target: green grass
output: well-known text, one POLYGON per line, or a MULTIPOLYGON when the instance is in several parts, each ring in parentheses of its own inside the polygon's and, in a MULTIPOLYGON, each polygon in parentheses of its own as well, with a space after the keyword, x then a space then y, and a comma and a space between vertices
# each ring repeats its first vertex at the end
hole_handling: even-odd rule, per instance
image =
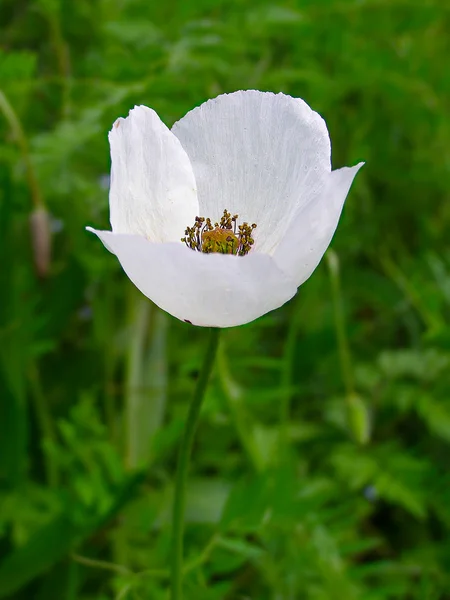
POLYGON ((84 228, 87 224, 108 229, 108 200, 103 178, 109 173, 108 130, 115 119, 140 102, 154 108, 169 126, 194 106, 219 93, 251 88, 280 91, 303 98, 326 119, 332 140, 334 168, 367 161, 348 198, 331 252, 290 304, 242 328, 226 330, 197 433, 187 498, 185 600, 448 600, 450 596, 450 248, 449 244, 450 88, 446 58, 450 53, 450 10, 442 0, 278 0, 196 0, 159 3, 140 0, 2 0, 0 12, 0 598, 18 600, 167 600, 171 508, 177 448, 206 340, 206 333, 163 314, 133 288, 115 259, 84 228), (41 206, 49 213, 53 256, 45 266, 45 241, 33 242, 29 218, 41 206))

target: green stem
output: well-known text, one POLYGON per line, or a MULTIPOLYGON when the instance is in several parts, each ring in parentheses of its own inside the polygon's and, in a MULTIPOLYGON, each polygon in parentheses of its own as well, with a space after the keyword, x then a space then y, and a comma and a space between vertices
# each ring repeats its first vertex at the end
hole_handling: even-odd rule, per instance
POLYGON ((219 347, 217 359, 217 370, 220 383, 227 402, 228 407, 241 444, 248 457, 253 468, 258 472, 264 471, 264 462, 255 440, 253 424, 243 405, 243 398, 244 392, 232 377, 230 371, 223 342, 219 347))
POLYGON ((27 138, 20 120, 12 105, 3 91, 0 88, 0 114, 3 114, 11 129, 21 153, 24 162, 27 181, 34 209, 30 216, 30 223, 32 238, 32 244, 35 266, 37 273, 40 277, 45 277, 48 273, 51 249, 51 237, 49 225, 49 217, 41 193, 38 181, 30 153, 27 138))
POLYGON ((381 257, 381 264, 387 274, 405 295, 409 302, 416 310, 424 322, 431 331, 441 329, 444 325, 441 321, 426 304, 420 292, 411 282, 407 276, 403 273, 401 269, 387 254, 381 257))
POLYGON ((345 396, 347 407, 347 412, 348 426, 355 440, 360 444, 366 444, 370 438, 370 417, 365 403, 356 392, 353 367, 349 343, 347 335, 341 287, 340 283, 339 262, 337 255, 333 250, 327 250, 326 259, 328 264, 334 308, 334 318, 338 349, 342 375, 343 380, 346 392, 345 396))
POLYGON ((49 29, 49 36, 56 59, 61 88, 62 98, 62 118, 66 119, 70 116, 71 108, 71 65, 69 47, 64 38, 61 25, 62 16, 60 11, 48 10, 42 5, 43 11, 48 21, 49 29))
POLYGON ((29 377, 31 396, 36 414, 42 441, 42 448, 45 464, 46 477, 49 487, 54 488, 59 486, 59 471, 57 462, 55 459, 55 450, 57 442, 57 437, 51 415, 51 411, 47 397, 43 389, 38 365, 34 362, 30 366, 29 377), (49 450, 45 448, 45 442, 51 443, 52 448, 49 450))
POLYGON ((92 568, 105 570, 113 572, 124 575, 129 575, 133 573, 129 568, 125 566, 107 562, 107 561, 98 560, 76 554, 72 554, 71 557, 73 561, 92 568))
POLYGON ((131 318, 130 323, 131 329, 130 346, 127 358, 126 389, 125 393, 126 419, 126 441, 127 447, 126 454, 127 468, 132 470, 149 461, 141 460, 150 442, 147 435, 144 441, 141 434, 142 424, 145 428, 147 419, 143 416, 144 404, 150 404, 146 392, 144 382, 144 367, 149 326, 152 307, 151 303, 136 294, 135 290, 131 290, 130 307, 131 318))
POLYGON ((33 204, 35 208, 40 208, 44 206, 37 179, 32 162, 29 150, 28 143, 24 130, 17 114, 5 94, 0 89, 0 111, 4 116, 8 123, 20 149, 25 166, 27 179, 33 204))
POLYGON ((217 352, 220 330, 212 327, 209 332, 209 340, 204 358, 203 364, 190 405, 189 410, 179 451, 177 469, 175 481, 175 490, 173 508, 172 554, 171 561, 171 600, 182 600, 183 545, 184 523, 186 499, 186 488, 189 464, 195 432, 199 418, 201 406, 217 352))
POLYGON ((338 258, 335 252, 330 249, 326 254, 326 258, 329 270, 334 311, 334 319, 341 371, 347 395, 348 398, 354 395, 355 389, 351 356, 347 337, 344 312, 340 282, 339 265, 338 258))
POLYGON ((291 320, 284 347, 282 368, 281 372, 280 385, 281 390, 279 408, 279 425, 280 429, 279 434, 279 446, 281 459, 285 457, 289 447, 289 427, 291 408, 291 403, 293 394, 292 385, 292 378, 295 356, 295 352, 299 323, 298 313, 297 311, 291 320))

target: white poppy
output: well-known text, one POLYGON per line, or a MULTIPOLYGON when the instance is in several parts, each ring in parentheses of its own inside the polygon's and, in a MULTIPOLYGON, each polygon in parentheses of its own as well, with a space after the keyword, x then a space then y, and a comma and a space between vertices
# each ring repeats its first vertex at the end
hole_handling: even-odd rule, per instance
POLYGON ((332 238, 351 184, 362 163, 350 168, 331 171, 329 137, 325 121, 302 100, 284 95, 254 91, 240 91, 210 100, 188 113, 169 130, 153 110, 144 106, 136 106, 126 118, 115 121, 109 136, 112 162, 110 196, 110 218, 112 231, 93 231, 119 260, 125 272, 138 289, 160 307, 179 319, 200 326, 229 327, 247 323, 287 302, 318 265, 332 238), (198 217, 211 218, 209 227, 198 217))

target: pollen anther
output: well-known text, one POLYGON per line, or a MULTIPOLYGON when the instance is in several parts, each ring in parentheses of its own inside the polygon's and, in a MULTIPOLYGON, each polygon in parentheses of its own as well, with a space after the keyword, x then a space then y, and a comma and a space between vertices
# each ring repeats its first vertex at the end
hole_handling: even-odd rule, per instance
POLYGON ((185 233, 186 237, 180 238, 190 249, 205 253, 217 253, 230 254, 238 256, 245 256, 250 250, 254 243, 252 232, 256 228, 256 224, 249 225, 247 222, 237 226, 238 215, 232 215, 225 209, 221 218, 220 222, 216 222, 213 226, 210 218, 196 217, 194 225, 186 228, 185 233))

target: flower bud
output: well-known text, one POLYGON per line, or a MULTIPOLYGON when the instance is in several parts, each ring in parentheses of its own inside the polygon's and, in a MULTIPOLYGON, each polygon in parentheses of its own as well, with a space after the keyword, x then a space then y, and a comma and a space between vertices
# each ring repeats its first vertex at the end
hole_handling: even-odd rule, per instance
POLYGON ((355 440, 359 444, 364 445, 369 442, 371 433, 371 419, 369 411, 365 403, 359 395, 353 393, 348 399, 348 410, 349 426, 355 440))
POLYGON ((50 262, 51 246, 50 219, 49 213, 43 206, 35 208, 30 216, 30 225, 33 254, 33 258, 36 271, 39 277, 44 278, 48 275, 50 262))

